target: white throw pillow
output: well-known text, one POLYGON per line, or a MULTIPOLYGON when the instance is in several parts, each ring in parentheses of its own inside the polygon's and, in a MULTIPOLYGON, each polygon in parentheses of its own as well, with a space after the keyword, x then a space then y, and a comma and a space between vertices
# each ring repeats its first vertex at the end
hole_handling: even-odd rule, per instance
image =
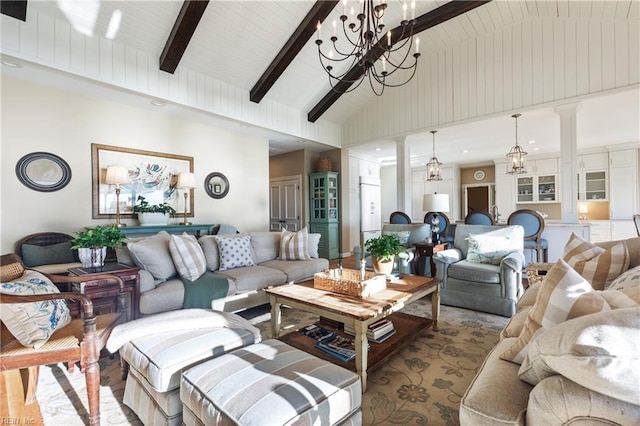
POLYGON ((220 257, 220 265, 219 270, 222 271, 241 267, 254 266, 254 264, 251 253, 250 235, 246 235, 238 237, 224 236, 215 235, 214 237, 219 249, 220 257))
POLYGON ((181 235, 172 235, 169 246, 171 255, 179 275, 183 278, 192 281, 194 281, 204 274, 207 268, 206 261, 203 250, 194 236, 184 233, 181 235))
MULTIPOLYGON (((23 303, 5 303, 0 305, 0 318, 10 332, 22 345, 37 349, 44 345, 55 331, 64 327, 71 321, 69 309, 64 299, 23 303)), ((10 282, 4 283, 0 286, 0 293, 16 295, 59 294, 58 288, 45 276, 37 271, 27 270, 22 276, 10 282)))
POLYGON ((300 231, 294 232, 282 229, 281 234, 279 260, 312 260, 308 253, 308 231, 306 227, 303 227, 300 231))
POLYGON ((582 386, 607 396, 635 404, 640 400, 640 340, 640 316, 637 307, 591 314, 565 322, 545 331, 531 344, 519 371, 519 378, 534 386, 542 380, 550 376, 559 374, 582 386))
POLYGON ((523 246, 524 231, 522 227, 518 226, 508 226, 503 228, 481 234, 470 234, 467 239, 468 245, 467 260, 471 262, 499 265, 503 258, 515 251, 522 250, 523 246))

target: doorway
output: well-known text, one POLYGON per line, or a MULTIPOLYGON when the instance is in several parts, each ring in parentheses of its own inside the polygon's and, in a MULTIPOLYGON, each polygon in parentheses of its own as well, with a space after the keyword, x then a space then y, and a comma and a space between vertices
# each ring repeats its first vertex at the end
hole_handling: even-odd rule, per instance
POLYGON ((478 185, 463 185, 464 193, 464 216, 472 212, 485 212, 491 214, 491 208, 494 203, 494 198, 495 184, 480 184, 478 185))
POLYGON ((270 226, 270 231, 276 232, 280 232, 283 228, 290 231, 296 231, 300 230, 301 218, 301 175, 296 176, 284 177, 270 179, 270 189, 269 193, 270 211, 270 216, 269 220, 270 226))

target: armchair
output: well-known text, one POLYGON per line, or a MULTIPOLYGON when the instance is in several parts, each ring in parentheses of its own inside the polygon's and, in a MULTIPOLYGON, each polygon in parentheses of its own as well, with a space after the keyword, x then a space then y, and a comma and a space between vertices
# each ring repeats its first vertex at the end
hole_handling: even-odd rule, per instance
MULTIPOLYGON (((10 332, 6 324, 0 323, 2 335, 0 357, 0 370, 3 374, 19 370, 23 378, 21 393, 25 396, 19 400, 26 405, 37 403, 35 397, 40 366, 62 362, 68 363, 71 369, 74 362, 79 362, 81 370, 85 375, 87 389, 89 425, 100 425, 99 395, 100 389, 100 368, 98 362, 100 352, 104 347, 112 329, 120 320, 124 309, 123 282, 118 276, 100 275, 100 279, 116 281, 120 286, 119 303, 119 312, 94 316, 92 302, 84 295, 77 293, 58 293, 20 295, 3 293, 0 300, 2 310, 11 304, 51 301, 62 299, 79 302, 82 318, 72 319, 64 328, 57 328, 44 343, 25 346, 10 332)), ((0 264, 2 283, 16 282, 25 276, 25 269, 20 259, 14 253, 0 256, 0 264)), ((33 272, 38 277, 37 281, 43 283, 58 283, 81 282, 84 277, 76 277, 49 275, 33 272)))
POLYGON ((524 231, 521 226, 461 225, 457 226, 453 248, 434 254, 433 259, 436 265, 436 276, 442 281, 440 295, 442 304, 488 312, 510 317, 514 315, 517 301, 523 292, 522 271, 524 262, 523 245, 524 231))

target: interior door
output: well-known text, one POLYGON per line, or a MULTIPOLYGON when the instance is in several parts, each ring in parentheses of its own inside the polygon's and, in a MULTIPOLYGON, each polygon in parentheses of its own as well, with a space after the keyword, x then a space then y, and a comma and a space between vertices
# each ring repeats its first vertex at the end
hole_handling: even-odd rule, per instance
POLYGON ((465 202, 464 207, 465 208, 464 212, 465 216, 472 212, 481 212, 492 213, 491 209, 493 205, 494 193, 494 185, 491 184, 487 185, 464 185, 465 202))
POLYGON ((300 229, 301 201, 301 176, 289 178, 279 178, 270 180, 270 231, 279 232, 284 228, 290 231, 297 231, 300 229))

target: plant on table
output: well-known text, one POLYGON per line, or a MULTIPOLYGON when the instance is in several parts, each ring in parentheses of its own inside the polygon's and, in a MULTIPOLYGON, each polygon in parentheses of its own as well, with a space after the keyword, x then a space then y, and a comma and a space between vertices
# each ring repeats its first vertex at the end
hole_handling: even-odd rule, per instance
POLYGON ((390 275, 393 269, 395 257, 404 253, 405 249, 401 243, 397 235, 391 234, 370 239, 365 242, 365 248, 371 253, 373 266, 376 272, 383 273, 390 275))
POLYGON ((84 267, 98 267, 103 266, 107 248, 115 248, 116 246, 123 245, 125 237, 120 231, 118 226, 115 225, 111 226, 98 226, 82 231, 75 232, 75 236, 71 241, 71 249, 78 249, 78 256, 84 267))
POLYGON ((150 213, 175 214, 176 210, 172 206, 165 202, 158 204, 150 204, 146 201, 145 197, 139 195, 137 198, 137 204, 133 208, 133 213, 150 213))

